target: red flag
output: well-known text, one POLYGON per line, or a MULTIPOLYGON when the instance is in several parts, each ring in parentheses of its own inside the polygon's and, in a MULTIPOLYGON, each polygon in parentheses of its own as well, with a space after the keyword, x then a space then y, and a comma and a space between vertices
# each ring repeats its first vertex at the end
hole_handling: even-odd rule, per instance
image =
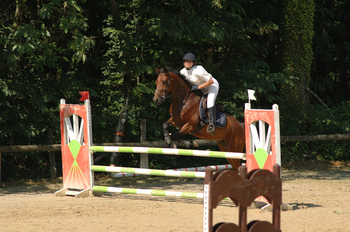
POLYGON ((89 99, 89 91, 82 91, 84 92, 79 92, 79 95, 80 93, 82 97, 81 98, 79 101, 84 101, 88 99, 89 99))

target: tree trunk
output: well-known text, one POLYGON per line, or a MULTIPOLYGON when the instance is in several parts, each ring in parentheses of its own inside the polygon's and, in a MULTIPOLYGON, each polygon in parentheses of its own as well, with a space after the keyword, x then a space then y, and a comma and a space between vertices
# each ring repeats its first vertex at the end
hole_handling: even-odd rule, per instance
POLYGON ((286 85, 282 87, 282 93, 286 101, 287 107, 295 109, 300 106, 304 107, 308 107, 309 103, 309 96, 306 88, 308 88, 310 83, 310 77, 311 65, 313 60, 312 41, 314 33, 313 30, 313 26, 315 6, 314 0, 286 0, 284 10, 283 39, 283 43, 284 51, 282 61, 283 73, 288 76, 293 76, 299 78, 294 82, 294 86, 286 85))
POLYGON ((345 96, 350 93, 349 92, 349 81, 350 81, 348 73, 348 51, 346 48, 346 42, 347 44, 349 37, 348 39, 349 34, 348 33, 350 29, 350 12, 349 14, 350 7, 350 3, 347 2, 345 6, 344 7, 343 19, 342 20, 344 24, 344 30, 343 28, 340 38, 339 48, 340 46, 338 63, 339 73, 338 88, 337 88, 339 97, 340 96, 345 96))
POLYGON ((111 14, 112 12, 113 21, 115 25, 114 25, 117 30, 120 30, 121 28, 121 24, 122 26, 119 13, 119 5, 116 0, 110 0, 111 14))
POLYGON ((13 27, 14 29, 18 29, 18 28, 21 23, 23 7, 24 7, 25 3, 26 0, 17 0, 16 3, 15 17, 14 18, 13 27))

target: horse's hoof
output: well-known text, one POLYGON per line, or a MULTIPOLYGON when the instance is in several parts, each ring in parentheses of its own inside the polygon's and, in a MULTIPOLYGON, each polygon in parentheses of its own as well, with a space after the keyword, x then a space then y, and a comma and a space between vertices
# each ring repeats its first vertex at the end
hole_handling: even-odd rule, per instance
POLYGON ((181 145, 187 148, 192 148, 193 146, 193 144, 189 141, 184 140, 184 142, 183 140, 181 145))
POLYGON ((177 147, 175 143, 171 143, 170 147, 176 149, 177 147))
POLYGON ((165 138, 165 142, 167 145, 171 145, 171 141, 172 142, 170 138, 171 137, 167 137, 165 138))
POLYGON ((190 148, 194 148, 199 147, 198 143, 196 141, 192 140, 191 141, 192 147, 190 148))

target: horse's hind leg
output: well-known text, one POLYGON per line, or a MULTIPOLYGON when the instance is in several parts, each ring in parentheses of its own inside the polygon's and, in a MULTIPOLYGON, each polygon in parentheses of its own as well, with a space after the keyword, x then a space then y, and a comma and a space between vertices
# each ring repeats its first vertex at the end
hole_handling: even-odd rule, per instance
POLYGON ((192 140, 188 141, 189 140, 183 140, 180 136, 179 134, 174 134, 173 139, 173 141, 177 141, 180 145, 181 146, 188 148, 191 148, 198 147, 198 144, 196 143, 192 140))
MULTIPOLYGON (((238 169, 241 163, 241 160, 239 159, 227 159, 227 160, 236 171, 237 173, 238 171, 238 169)), ((219 141, 217 142, 221 151, 236 152, 240 152, 238 151, 234 151, 228 148, 228 147, 225 141, 219 141)))
POLYGON ((172 139, 179 142, 181 146, 183 146, 187 148, 192 148, 197 144, 192 141, 193 140, 189 141, 181 139, 181 135, 188 134, 197 129, 196 128, 194 125, 193 125, 189 123, 186 123, 177 131, 173 134, 172 139))
POLYGON ((227 159, 228 161, 231 165, 236 171, 237 173, 238 171, 238 169, 241 164, 241 160, 239 159, 227 159))

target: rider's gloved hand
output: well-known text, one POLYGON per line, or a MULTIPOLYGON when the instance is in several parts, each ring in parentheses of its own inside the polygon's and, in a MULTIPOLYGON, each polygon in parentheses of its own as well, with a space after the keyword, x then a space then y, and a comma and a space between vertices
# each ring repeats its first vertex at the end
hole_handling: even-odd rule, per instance
POLYGON ((191 89, 191 91, 196 90, 198 90, 198 86, 192 86, 191 89))

